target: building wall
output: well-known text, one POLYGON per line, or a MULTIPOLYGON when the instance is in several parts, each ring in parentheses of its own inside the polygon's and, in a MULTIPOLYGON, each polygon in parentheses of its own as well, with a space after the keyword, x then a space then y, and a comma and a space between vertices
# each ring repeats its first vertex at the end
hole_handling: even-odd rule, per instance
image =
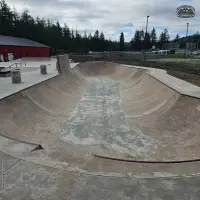
POLYGON ((25 57, 49 57, 50 54, 49 49, 50 48, 38 47, 26 47, 10 46, 0 46, 0 55, 3 55, 5 58, 8 54, 9 53, 13 53, 14 59, 25 57))

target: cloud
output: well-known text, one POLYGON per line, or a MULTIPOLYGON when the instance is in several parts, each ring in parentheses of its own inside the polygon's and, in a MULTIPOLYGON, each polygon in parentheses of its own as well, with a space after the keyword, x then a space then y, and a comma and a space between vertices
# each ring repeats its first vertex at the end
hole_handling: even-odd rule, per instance
POLYGON ((195 18, 189 19, 179 19, 176 15, 176 8, 183 4, 190 4, 196 8, 200 7, 200 1, 198 0, 151 0, 123 0, 125 1, 117 0, 25 0, 6 0, 9 6, 14 6, 18 12, 22 12, 25 8, 29 9, 31 15, 35 17, 38 16, 51 19, 53 21, 59 20, 61 24, 66 23, 70 28, 77 29, 81 32, 85 31, 93 33, 97 29, 104 32, 106 37, 116 40, 119 40, 120 32, 124 31, 126 41, 129 41, 133 36, 136 29, 145 29, 146 25, 146 16, 150 15, 149 22, 148 31, 151 31, 154 26, 157 30, 158 35, 164 28, 168 28, 171 37, 173 38, 178 32, 181 36, 185 36, 186 22, 190 23, 189 29, 191 33, 195 33, 200 25, 200 15, 198 11, 195 18))

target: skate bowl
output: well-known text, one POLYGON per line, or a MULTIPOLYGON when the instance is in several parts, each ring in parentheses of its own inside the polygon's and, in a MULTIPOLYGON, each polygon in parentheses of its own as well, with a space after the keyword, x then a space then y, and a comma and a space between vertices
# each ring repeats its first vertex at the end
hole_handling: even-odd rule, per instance
MULTIPOLYGON (((133 66, 127 66, 109 62, 90 62, 80 63, 71 69, 69 60, 67 56, 59 56, 61 74, 0 100, 0 132, 1 136, 0 151, 24 162, 15 167, 22 175, 25 171, 31 180, 36 166, 40 166, 37 173, 43 173, 47 169, 53 169, 68 173, 67 180, 71 180, 71 176, 74 177, 70 187, 77 185, 78 189, 74 192, 69 191, 69 195, 73 194, 77 197, 69 199, 83 199, 77 194, 82 194, 82 186, 84 191, 88 191, 84 183, 87 182, 88 187, 104 188, 109 191, 117 192, 115 188, 125 188, 124 184, 132 188, 134 184, 151 188, 151 181, 157 187, 163 187, 162 194, 167 192, 166 186, 175 197, 188 184, 188 188, 199 181, 200 139, 199 133, 200 127, 200 104, 198 88, 182 81, 180 85, 184 85, 184 88, 178 87, 178 80, 173 78, 169 80, 170 76, 165 71, 133 66), (180 184, 179 189, 168 184, 180 184), (140 178, 136 184, 135 180, 129 178, 140 178), (183 175, 189 179, 181 178, 183 175)), ((84 193, 85 200, 91 196, 84 193)), ((192 190, 188 189, 189 195, 193 195, 192 190)), ((38 184, 35 177, 36 182, 32 183, 33 187, 38 184)), ((16 193, 15 186, 10 186, 16 193)), ((17 189, 24 190, 28 189, 22 187, 17 189)), ((61 184, 58 188, 65 188, 61 184)), ((10 171, 12 178, 14 172, 10 171)), ((124 199, 124 193, 120 199, 124 199)), ((4 199, 10 199, 6 195, 4 199)), ((23 179, 19 177, 18 181, 23 179)))
MULTIPOLYGON (((62 75, 51 79, 4 99, 0 101, 1 117, 0 122, 2 134, 14 138, 39 144, 45 147, 53 149, 50 144, 46 144, 44 137, 48 137, 48 140, 55 138, 65 145, 63 150, 69 146, 73 149, 74 148, 92 149, 90 154, 103 157, 105 156, 113 158, 120 158, 131 161, 131 160, 149 162, 178 162, 199 159, 200 141, 199 137, 200 119, 200 102, 198 98, 191 97, 183 95, 167 86, 148 74, 148 69, 125 67, 115 63, 105 62, 89 62, 81 63, 72 69, 66 65, 66 61, 62 61, 62 75)), ((81 156, 85 152, 81 150, 81 156)), ((54 145, 56 150, 56 142, 54 145)))

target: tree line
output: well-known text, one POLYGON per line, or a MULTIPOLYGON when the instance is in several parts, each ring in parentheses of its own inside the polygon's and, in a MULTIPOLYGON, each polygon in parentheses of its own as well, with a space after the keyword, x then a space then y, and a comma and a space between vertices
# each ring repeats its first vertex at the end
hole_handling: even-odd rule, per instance
MULTIPOLYGON (((47 45, 51 47, 53 53, 58 52, 61 50, 67 53, 72 52, 79 53, 86 53, 90 51, 122 51, 126 50, 133 51, 138 51, 144 49, 148 49, 155 45, 158 48, 162 48, 162 43, 169 43, 170 41, 168 30, 165 28, 158 38, 154 27, 150 33, 145 33, 144 30, 136 30, 134 36, 130 42, 125 42, 124 33, 121 33, 119 41, 114 41, 105 38, 104 33, 98 30, 96 30, 94 34, 88 33, 81 34, 80 31, 71 29, 68 27, 66 23, 62 26, 60 25, 59 21, 53 22, 49 19, 40 18, 39 16, 35 18, 30 15, 28 10, 26 8, 20 15, 15 8, 11 8, 6 4, 5 0, 0 0, 0 35, 5 35, 9 36, 26 38, 47 45)), ((173 41, 177 41, 181 38, 177 34, 177 36, 173 41)))
POLYGON ((26 38, 49 46, 55 51, 63 50, 66 52, 81 52, 96 51, 115 50, 118 48, 119 42, 112 41, 105 38, 104 33, 97 30, 95 31, 94 35, 85 33, 83 35, 77 30, 70 29, 65 23, 63 28, 57 20, 54 24, 50 19, 46 19, 38 17, 34 18, 30 15, 28 10, 26 8, 20 15, 15 8, 11 9, 6 3, 5 0, 0 0, 0 35, 4 35, 9 36, 26 38))

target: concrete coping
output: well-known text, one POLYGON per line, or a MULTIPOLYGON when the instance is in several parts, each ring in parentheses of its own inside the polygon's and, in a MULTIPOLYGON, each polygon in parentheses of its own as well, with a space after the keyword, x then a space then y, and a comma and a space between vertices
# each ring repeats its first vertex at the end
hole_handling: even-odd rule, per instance
MULTIPOLYGON (((142 69, 146 70, 146 73, 160 82, 164 84, 170 88, 183 95, 184 95, 200 99, 200 87, 197 86, 190 83, 167 74, 167 71, 162 69, 152 68, 145 67, 139 66, 129 65, 121 64, 121 66, 135 68, 142 69)), ((77 66, 80 63, 73 63, 73 67, 77 66)))
POLYGON ((172 76, 166 73, 168 72, 165 70, 153 68, 144 67, 138 66, 128 65, 124 65, 122 66, 129 67, 133 67, 135 68, 147 70, 147 74, 148 74, 152 77, 156 79, 170 88, 174 90, 183 95, 186 95, 191 97, 200 98, 200 87, 197 86, 185 81, 172 76))

